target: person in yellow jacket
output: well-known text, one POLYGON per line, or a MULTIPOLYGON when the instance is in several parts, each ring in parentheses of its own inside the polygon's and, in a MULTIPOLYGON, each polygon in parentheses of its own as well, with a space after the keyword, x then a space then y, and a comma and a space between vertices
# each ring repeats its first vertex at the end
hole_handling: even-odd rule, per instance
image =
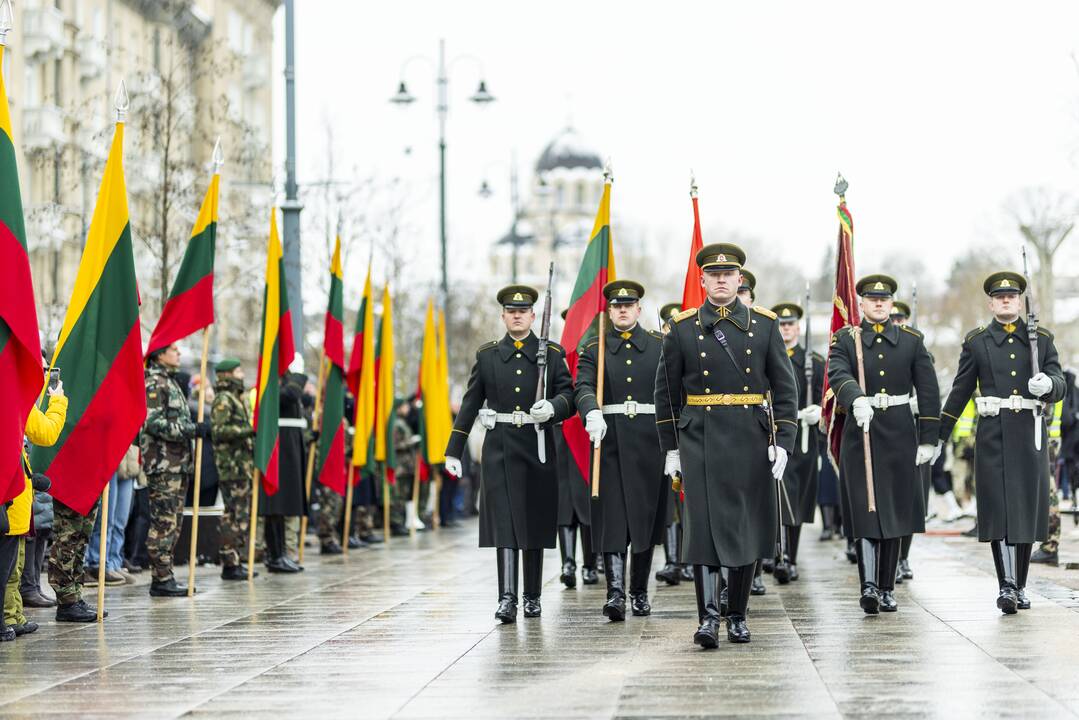
MULTIPOLYGON (((39 626, 25 617, 19 587, 19 582, 25 557, 25 537, 31 530, 33 492, 32 473, 27 454, 24 449, 23 464, 25 488, 6 509, 9 527, 7 535, 0 540, 0 582, 4 587, 4 606, 3 619, 0 623, 0 641, 13 640, 16 636, 34 632, 39 626)), ((68 400, 63 391, 62 382, 58 381, 56 387, 48 389, 49 400, 45 413, 34 406, 26 422, 25 436, 30 443, 48 447, 57 441, 65 423, 68 400)))

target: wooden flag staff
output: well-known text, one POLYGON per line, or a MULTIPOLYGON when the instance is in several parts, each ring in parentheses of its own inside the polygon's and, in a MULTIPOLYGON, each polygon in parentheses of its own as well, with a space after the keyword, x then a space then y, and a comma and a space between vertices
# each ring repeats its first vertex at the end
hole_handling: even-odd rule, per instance
MULTIPOLYGON (((298 550, 298 562, 302 565, 304 558, 305 541, 307 533, 313 472, 319 442, 315 441, 309 446, 305 480, 305 511, 301 517, 298 550)), ((319 433, 322 425, 323 393, 326 372, 325 347, 320 354, 319 369, 314 412, 312 418, 312 428, 319 433)))
MULTIPOLYGON (((204 437, 196 437, 195 448, 195 459, 191 524, 190 543, 188 561, 188 581, 187 596, 192 597, 195 592, 195 572, 197 564, 197 550, 201 484, 202 462, 204 443, 204 437)), ((204 329, 200 369, 200 378, 198 398, 197 421, 200 425, 204 421, 205 413, 205 389, 207 382, 207 361, 209 346, 210 325, 204 329)))

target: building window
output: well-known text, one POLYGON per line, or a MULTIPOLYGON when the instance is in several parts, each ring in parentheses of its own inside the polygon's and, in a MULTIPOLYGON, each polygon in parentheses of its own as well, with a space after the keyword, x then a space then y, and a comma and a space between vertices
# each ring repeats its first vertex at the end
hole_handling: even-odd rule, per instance
POLYGON ((53 94, 54 98, 54 102, 57 107, 62 107, 63 103, 62 90, 63 86, 62 77, 62 60, 56 60, 54 64, 54 75, 53 80, 54 90, 53 94))
POLYGON ((579 207, 583 207, 586 203, 586 187, 584 181, 578 181, 576 189, 576 205, 579 207))

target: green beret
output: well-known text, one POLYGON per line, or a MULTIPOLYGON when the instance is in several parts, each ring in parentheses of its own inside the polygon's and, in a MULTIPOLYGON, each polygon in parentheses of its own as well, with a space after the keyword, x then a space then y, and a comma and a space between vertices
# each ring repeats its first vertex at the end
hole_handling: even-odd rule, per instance
POLYGON ((797 304, 789 302, 786 302, 775 305, 770 309, 776 314, 777 318, 780 323, 796 322, 802 318, 804 313, 803 309, 797 304))
POLYGON ((695 260, 700 269, 705 272, 726 269, 740 269, 745 262, 746 258, 745 252, 736 245, 729 243, 715 243, 704 246, 696 255, 695 260))
POLYGON ((602 289, 605 298, 609 304, 630 304, 638 301, 644 296, 645 292, 644 288, 641 284, 632 280, 624 279, 609 282, 602 289))
POLYGON ((1021 274, 1013 271, 999 271, 989 276, 985 281, 983 285, 983 289, 986 294, 990 296, 1007 293, 1023 293, 1027 285, 1025 277, 1021 274))
POLYGON ((218 362, 215 366, 215 372, 219 373, 232 371, 239 367, 241 363, 238 359, 232 358, 226 358, 218 362))
POLYGON ((496 298, 499 304, 506 308, 530 308, 534 306, 539 297, 539 292, 535 289, 529 286, 523 285, 510 285, 503 288, 497 293, 496 298))
POLYGON ((889 276, 881 274, 873 274, 864 277, 857 282, 856 287, 857 294, 862 297, 871 297, 888 298, 893 296, 897 290, 898 286, 898 282, 889 276))

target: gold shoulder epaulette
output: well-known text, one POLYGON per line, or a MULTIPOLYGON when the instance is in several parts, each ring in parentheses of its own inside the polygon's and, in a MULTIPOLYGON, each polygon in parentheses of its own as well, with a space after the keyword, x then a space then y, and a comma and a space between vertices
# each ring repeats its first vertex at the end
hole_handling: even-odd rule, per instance
POLYGON ((915 335, 917 337, 922 338, 925 336, 921 332, 915 329, 905 325, 899 325, 900 329, 911 334, 915 335))
POLYGON ((751 307, 753 311, 758 313, 773 320, 777 319, 777 315, 769 309, 762 306, 755 305, 751 307))
POLYGON ((478 348, 477 352, 479 352, 493 348, 497 346, 498 341, 489 341, 483 345, 478 348))
POLYGON ((562 354, 566 354, 564 350, 558 343, 552 341, 548 341, 548 348, 549 350, 553 349, 562 354))
POLYGON ((967 333, 965 337, 964 342, 969 341, 982 332, 986 328, 984 326, 980 326, 967 333))
POLYGON ((811 351, 811 356, 812 360, 823 363, 825 359, 821 354, 815 351, 811 351))
POLYGON ((675 315, 670 319, 675 323, 683 321, 688 318, 694 316, 698 310, 695 308, 689 308, 691 309, 683 310, 675 315))
POLYGON ((1045 328, 1039 326, 1037 329, 1037 333, 1044 335, 1052 340, 1054 337, 1052 332, 1045 328))
POLYGON ((658 331, 651 330, 647 330, 647 333, 653 337, 658 339, 662 339, 662 333, 658 331))

